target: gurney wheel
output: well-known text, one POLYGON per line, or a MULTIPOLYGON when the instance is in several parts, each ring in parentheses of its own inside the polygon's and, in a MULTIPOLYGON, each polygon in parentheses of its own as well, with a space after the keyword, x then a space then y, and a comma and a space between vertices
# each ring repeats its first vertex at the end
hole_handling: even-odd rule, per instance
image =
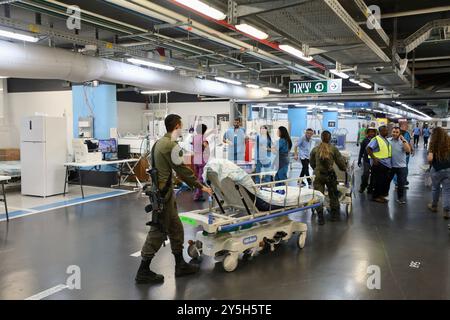
POLYGON ((187 251, 189 256, 193 259, 198 259, 201 255, 201 249, 197 247, 197 245, 194 241, 194 243, 189 244, 187 251))
POLYGON ((297 240, 297 245, 299 249, 303 249, 304 247, 305 246, 307 233, 306 232, 302 232, 298 235, 297 240))
POLYGON ((223 262, 223 267, 225 271, 230 272, 234 271, 237 268, 238 264, 238 257, 235 255, 231 254, 227 254, 224 259, 223 262))

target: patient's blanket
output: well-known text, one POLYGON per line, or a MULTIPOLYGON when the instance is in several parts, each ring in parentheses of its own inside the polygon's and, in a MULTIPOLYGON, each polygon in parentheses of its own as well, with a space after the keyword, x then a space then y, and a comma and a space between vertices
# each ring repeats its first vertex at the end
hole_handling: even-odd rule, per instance
POLYGON ((321 192, 305 188, 301 188, 294 186, 284 187, 286 186, 273 187, 273 192, 271 191, 270 186, 261 187, 257 186, 249 174, 232 162, 225 159, 210 159, 205 168, 203 175, 204 181, 208 181, 208 174, 215 173, 220 181, 227 179, 231 179, 235 183, 243 187, 250 193, 257 197, 259 199, 278 207, 293 206, 297 206, 301 204, 316 202, 324 203, 324 196, 321 192))

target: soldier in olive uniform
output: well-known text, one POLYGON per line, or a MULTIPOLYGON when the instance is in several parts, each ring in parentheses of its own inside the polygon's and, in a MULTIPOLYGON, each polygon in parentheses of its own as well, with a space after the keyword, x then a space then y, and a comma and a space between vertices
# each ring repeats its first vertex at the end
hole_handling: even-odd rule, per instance
POLYGON ((184 232, 183 226, 178 215, 172 180, 172 170, 174 170, 179 178, 193 188, 198 188, 205 192, 212 194, 212 190, 198 182, 192 170, 183 164, 182 159, 183 157, 182 152, 176 141, 181 133, 182 126, 181 117, 177 115, 171 114, 166 117, 165 122, 167 133, 164 137, 157 141, 153 150, 153 154, 155 166, 158 171, 159 190, 166 191, 162 196, 164 197, 164 210, 160 217, 160 227, 151 226, 141 252, 142 261, 135 279, 137 283, 156 283, 165 281, 163 275, 157 274, 150 270, 150 264, 157 251, 158 251, 168 235, 173 255, 175 256, 175 276, 180 276, 195 273, 199 270, 198 266, 189 264, 185 262, 183 256, 184 232))
MULTIPOLYGON (((335 162, 340 170, 345 171, 346 169, 346 162, 339 151, 335 146, 330 144, 331 138, 331 133, 328 131, 322 131, 321 138, 322 142, 311 151, 310 158, 310 166, 314 169, 315 179, 313 184, 314 189, 324 193, 326 185, 328 191, 328 195, 330 200, 331 212, 331 220, 336 221, 339 216, 340 206, 338 198, 338 192, 337 187, 338 183, 336 174, 333 168, 335 162)), ((318 221, 322 226, 325 222, 323 215, 323 210, 321 209, 318 213, 318 221)))

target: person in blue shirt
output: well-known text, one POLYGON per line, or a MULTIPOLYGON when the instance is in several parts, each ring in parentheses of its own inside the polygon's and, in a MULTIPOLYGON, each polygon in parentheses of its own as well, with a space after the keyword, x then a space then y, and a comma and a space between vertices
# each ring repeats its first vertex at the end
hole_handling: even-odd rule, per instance
POLYGON ((278 145, 276 150, 278 158, 278 168, 277 172, 275 176, 275 181, 280 181, 289 179, 288 178, 289 158, 289 154, 292 147, 292 141, 288 132, 287 128, 283 126, 280 126, 277 133, 279 138, 278 145))
MULTIPOLYGON (((309 128, 305 131, 305 135, 301 137, 298 144, 295 149, 295 153, 294 158, 296 160, 300 159, 302 166, 302 170, 300 174, 300 177, 306 176, 310 176, 309 171, 310 155, 312 144, 313 129, 309 128)), ((308 178, 307 181, 310 186, 312 183, 311 179, 308 178)), ((302 180, 301 186, 305 186, 305 184, 302 180)))
POLYGON ((431 131, 427 124, 425 124, 422 131, 424 142, 424 148, 426 149, 428 148, 428 144, 429 138, 431 135, 431 131))
POLYGON ((243 162, 245 157, 245 137, 246 139, 245 129, 241 127, 241 120, 238 118, 234 119, 233 127, 229 128, 225 133, 223 137, 223 143, 228 146, 228 160, 232 161, 235 163, 239 162, 243 162))
POLYGON ((398 127, 394 127, 392 131, 392 138, 389 139, 392 149, 392 173, 398 177, 398 181, 397 192, 398 197, 397 202, 400 204, 405 204, 406 200, 404 195, 404 191, 406 183, 407 175, 407 154, 411 152, 411 149, 409 143, 401 134, 401 129, 398 127))
POLYGON ((418 146, 422 132, 421 128, 419 127, 419 123, 417 123, 415 128, 413 129, 414 143, 414 147, 417 148, 418 148, 418 146))
MULTIPOLYGON (((411 135, 408 130, 408 124, 406 121, 402 121, 400 125, 401 134, 408 143, 410 147, 410 152, 406 154, 406 180, 410 170, 408 168, 411 155, 412 156, 414 156, 414 148, 412 143, 411 142, 411 135)), ((395 173, 393 179, 395 185, 397 186, 397 176, 395 173)), ((409 182, 407 179, 405 185, 405 189, 408 189, 409 182)))
MULTIPOLYGON (((256 164, 255 173, 259 173, 264 172, 270 170, 271 166, 271 156, 272 140, 270 135, 268 131, 268 126, 264 125, 260 127, 260 134, 257 135, 255 141, 255 149, 254 147, 255 153, 254 157, 256 164)), ((262 181, 263 182, 271 182, 271 175, 264 175, 262 181)), ((255 182, 260 183, 260 175, 255 176, 255 182)))

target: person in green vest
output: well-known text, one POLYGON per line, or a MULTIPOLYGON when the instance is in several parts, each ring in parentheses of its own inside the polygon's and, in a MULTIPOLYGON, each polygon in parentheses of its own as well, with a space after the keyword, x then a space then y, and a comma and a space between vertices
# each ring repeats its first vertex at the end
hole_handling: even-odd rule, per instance
POLYGON ((385 203, 389 201, 385 198, 388 196, 392 177, 391 175, 392 161, 392 147, 390 143, 387 139, 388 133, 388 127, 384 125, 379 128, 379 135, 373 138, 367 146, 367 153, 370 159, 372 171, 372 177, 374 180, 374 190, 372 194, 373 200, 380 203, 385 203))
POLYGON ((365 139, 366 137, 366 125, 364 124, 362 124, 358 131, 357 144, 358 147, 365 139))

